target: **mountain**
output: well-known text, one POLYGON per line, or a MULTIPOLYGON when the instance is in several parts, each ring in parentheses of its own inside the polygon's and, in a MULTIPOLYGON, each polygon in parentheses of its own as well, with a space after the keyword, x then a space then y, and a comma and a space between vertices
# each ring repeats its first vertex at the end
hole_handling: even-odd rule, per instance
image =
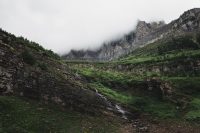
POLYGON ((200 23, 199 25, 200 16, 199 18, 200 11, 199 7, 185 12, 176 20, 175 20, 168 24, 166 24, 162 21, 158 22, 147 23, 144 21, 139 21, 136 27, 136 29, 131 32, 120 39, 112 41, 108 43, 104 44, 98 49, 94 51, 90 50, 70 50, 72 51, 65 55, 63 55, 63 59, 70 60, 98 60, 102 61, 111 60, 118 58, 129 53, 135 49, 139 47, 142 47, 147 44, 153 42, 157 40, 171 36, 182 34, 187 34, 188 32, 192 32, 199 31, 200 23))

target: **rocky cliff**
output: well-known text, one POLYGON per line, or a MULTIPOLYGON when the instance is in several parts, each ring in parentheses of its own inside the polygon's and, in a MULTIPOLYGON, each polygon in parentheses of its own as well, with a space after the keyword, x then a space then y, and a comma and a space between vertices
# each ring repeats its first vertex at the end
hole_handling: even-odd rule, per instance
POLYGON ((63 58, 67 60, 105 60, 112 60, 120 57, 121 56, 125 55, 130 52, 139 47, 143 47, 145 45, 156 41, 160 39, 178 35, 187 34, 188 32, 192 32, 199 31, 200 27, 200 10, 199 8, 196 8, 189 10, 184 13, 176 20, 175 20, 168 24, 166 24, 163 22, 157 22, 147 23, 144 21, 139 21, 136 27, 136 29, 131 32, 120 39, 112 41, 103 45, 98 49, 96 51, 88 50, 84 51, 84 50, 79 51, 77 50, 73 50, 69 53, 65 55, 63 55, 63 58))

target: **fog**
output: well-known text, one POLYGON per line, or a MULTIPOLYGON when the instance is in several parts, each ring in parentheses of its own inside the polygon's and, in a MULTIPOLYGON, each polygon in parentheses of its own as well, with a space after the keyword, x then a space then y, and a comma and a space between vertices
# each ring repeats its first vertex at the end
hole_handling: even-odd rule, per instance
POLYGON ((144 20, 148 22, 163 20, 167 23, 179 17, 186 10, 196 7, 200 7, 200 0, 0 0, 0 26, 1 28, 18 36, 22 36, 39 43, 44 47, 48 49, 51 49, 59 54, 68 52, 72 49, 94 49, 100 46, 104 42, 120 37, 134 29, 138 20, 144 20))

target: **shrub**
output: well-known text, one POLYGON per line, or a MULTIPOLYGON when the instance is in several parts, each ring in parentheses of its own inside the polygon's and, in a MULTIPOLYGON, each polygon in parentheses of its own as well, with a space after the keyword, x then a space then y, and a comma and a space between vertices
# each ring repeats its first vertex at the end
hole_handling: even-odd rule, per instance
POLYGON ((48 68, 46 64, 44 63, 39 63, 38 66, 39 67, 43 70, 47 70, 48 68))
POLYGON ((27 51, 25 51, 21 54, 24 62, 30 65, 34 65, 36 62, 35 58, 33 56, 30 52, 26 50, 27 51))
POLYGON ((47 50, 44 52, 46 52, 48 56, 53 58, 56 59, 60 59, 60 56, 52 51, 53 50, 47 50))
POLYGON ((200 121, 200 99, 198 98, 194 98, 190 103, 190 111, 186 114, 185 118, 188 120, 195 121, 200 121))

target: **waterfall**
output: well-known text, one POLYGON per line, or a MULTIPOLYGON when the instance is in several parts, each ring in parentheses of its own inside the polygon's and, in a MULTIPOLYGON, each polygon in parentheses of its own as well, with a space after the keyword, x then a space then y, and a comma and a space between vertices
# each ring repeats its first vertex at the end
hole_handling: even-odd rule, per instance
POLYGON ((120 114, 121 114, 123 119, 128 119, 126 115, 126 114, 130 112, 125 111, 120 105, 116 104, 113 106, 111 102, 103 95, 99 93, 97 89, 95 89, 97 96, 101 97, 107 104, 108 105, 107 109, 110 110, 114 110, 118 112, 120 114))

